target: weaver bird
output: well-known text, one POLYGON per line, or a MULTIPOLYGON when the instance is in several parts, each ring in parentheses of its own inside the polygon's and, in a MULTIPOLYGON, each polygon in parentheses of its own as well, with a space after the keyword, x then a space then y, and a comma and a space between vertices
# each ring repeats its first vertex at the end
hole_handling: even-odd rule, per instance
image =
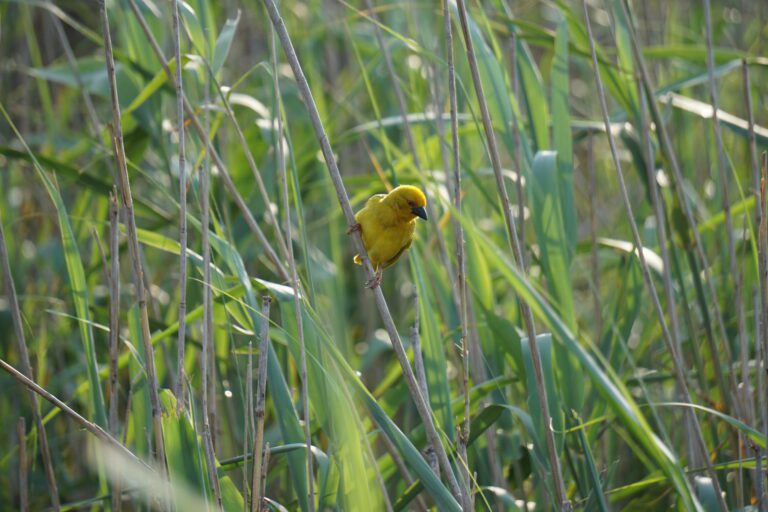
MULTIPOLYGON (((412 244, 416 223, 416 218, 427 219, 425 194, 418 188, 408 185, 400 185, 387 194, 377 194, 368 199, 365 205, 355 216, 356 223, 350 227, 349 233, 360 231, 365 248, 375 272, 375 276, 366 285, 373 289, 380 284, 383 269, 393 265, 412 244)), ((359 254, 354 257, 355 264, 361 265, 362 261, 359 254)))

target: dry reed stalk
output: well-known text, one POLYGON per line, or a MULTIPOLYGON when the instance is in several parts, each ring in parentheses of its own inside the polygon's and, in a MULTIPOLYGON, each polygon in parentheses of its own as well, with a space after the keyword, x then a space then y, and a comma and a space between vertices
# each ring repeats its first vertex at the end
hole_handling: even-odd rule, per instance
MULTIPOLYGON (((109 305, 109 379, 110 385, 109 408, 109 429, 113 435, 118 436, 119 432, 118 364, 119 350, 120 279, 119 274, 120 265, 119 260, 119 209, 117 201, 116 191, 113 187, 109 202, 109 213, 110 229, 109 233, 110 261, 108 279, 110 300, 109 305)), ((122 504, 121 497, 121 490, 122 484, 119 478, 112 482, 112 512, 120 512, 122 504)))
POLYGON ((262 299, 261 322, 258 365, 257 369, 258 377, 256 392, 254 438, 252 450, 254 456, 251 491, 252 498, 251 505, 251 512, 258 512, 263 495, 262 486, 262 477, 265 473, 263 467, 266 459, 263 460, 263 450, 269 449, 263 446, 265 413, 265 400, 267 384, 267 359, 269 348, 269 319, 271 298, 266 294, 262 299))
MULTIPOLYGON (((479 335, 475 323, 471 299, 466 293, 465 253, 463 239, 463 228, 457 218, 451 217, 454 233, 454 244, 456 248, 456 258, 457 274, 454 278, 449 272, 450 282, 454 284, 452 289, 460 319, 460 327, 463 338, 469 340, 468 344, 470 352, 469 359, 474 381, 478 383, 487 381, 487 373, 483 365, 484 356, 480 353, 479 335), (461 233, 461 244, 457 233, 458 229, 461 233)), ((450 198, 455 208, 457 190, 462 199, 460 175, 456 179, 455 172, 460 172, 460 165, 454 169, 446 150, 455 147, 458 154, 458 118, 454 121, 449 114, 452 129, 451 146, 445 140, 445 129, 443 125, 443 102, 440 95, 440 83, 436 69, 433 65, 430 80, 433 86, 437 130, 440 142, 440 152, 443 163, 446 184, 450 198), (452 142, 456 132, 456 144, 452 142)), ((494 429, 487 429, 484 434, 486 438, 488 463, 491 468, 493 485, 503 487, 503 475, 498 461, 496 433, 494 429)), ((449 82, 449 108, 457 110, 455 88, 455 72, 452 37, 448 32, 451 28, 449 18, 444 28, 446 35, 445 45, 449 47, 446 52, 446 60, 448 72, 448 81, 453 80, 453 93, 451 94, 449 82)), ((485 400, 480 400, 480 407, 484 406, 485 400)), ((457 153, 453 161, 459 161, 457 153)), ((447 8, 443 2, 443 12, 447 8)))
MULTIPOLYGON (((469 28, 465 2, 460 0, 456 2, 462 29, 466 51, 475 92, 479 104, 488 148, 502 206, 507 230, 515 260, 525 273, 524 260, 521 245, 512 215, 509 198, 503 176, 501 163, 489 111, 482 84, 469 28)), ((529 306, 524 300, 520 300, 520 306, 530 347, 536 385, 545 433, 545 439, 558 509, 571 512, 572 506, 567 496, 552 429, 547 393, 544 384, 543 369, 537 343, 533 315, 529 306)))
MULTIPOLYGON (((646 95, 649 99, 648 103, 656 126, 657 136, 661 147, 670 165, 675 190, 684 216, 693 236, 694 254, 701 264, 703 275, 707 285, 715 318, 722 343, 722 353, 718 352, 714 339, 710 340, 713 364, 723 396, 731 409, 738 405, 730 402, 731 395, 728 391, 728 384, 734 391, 737 387, 734 372, 728 372, 730 382, 726 383, 722 368, 721 359, 725 360, 726 366, 730 368, 732 361, 732 357, 714 283, 711 275, 710 266, 704 250, 699 228, 684 190, 684 179, 667 130, 655 99, 655 90, 651 83, 640 44, 631 22, 627 26, 639 73, 646 95)), ((629 10, 625 2, 619 2, 627 19, 632 20, 629 10)), ((709 314, 704 310, 703 314, 709 314)))
MULTIPOLYGON (((756 142, 754 117, 751 94, 751 84, 748 60, 742 59, 742 75, 743 89, 748 126, 748 139, 749 143, 753 193, 755 204, 755 225, 758 232, 761 228, 763 215, 762 200, 761 173, 756 142)), ((761 353, 762 337, 760 333, 761 315, 762 307, 756 306, 760 302, 755 299, 755 317, 756 344, 755 348, 757 365, 758 383, 755 390, 758 397, 758 411, 755 411, 755 403, 752 397, 751 381, 749 375, 748 360, 745 365, 745 358, 748 358, 748 349, 742 347, 742 381, 744 389, 746 411, 755 427, 759 428, 760 418, 768 418, 768 412, 764 408, 764 389, 759 384, 762 375, 761 366, 761 353)), ((762 457, 766 454, 764 450, 755 445, 754 450, 756 454, 757 463, 753 478, 758 502, 758 510, 762 512, 766 510, 763 494, 762 457)), ((760 247, 760 237, 758 233, 758 252, 760 247)), ((758 256, 758 263, 760 266, 760 256, 758 256)))
MULTIPOLYGON (((196 114, 195 109, 189 101, 185 94, 182 95, 184 106, 187 117, 201 142, 205 145, 207 153, 212 157, 224 185, 240 211, 246 224, 259 242, 268 258, 272 263, 280 277, 286 281, 290 279, 289 272, 279 258, 248 208, 247 204, 232 180, 225 165, 196 114)), ((167 64, 167 60, 157 41, 149 27, 135 0, 129 0, 129 4, 139 24, 170 82, 175 85, 176 78, 167 64)))
MULTIPOLYGON (((762 210, 758 232, 758 250, 760 301, 761 308, 760 313, 760 328, 759 337, 757 341, 760 345, 761 358, 758 362, 758 386, 756 392, 760 400, 760 412, 763 424, 763 433, 768 432, 768 399, 766 399, 766 372, 768 372, 768 217, 768 207, 766 203, 766 180, 768 173, 768 153, 764 152, 762 156, 762 167, 760 183, 760 195, 756 207, 762 210)), ((768 497, 764 486, 762 496, 763 507, 768 506, 768 497)), ((761 453, 765 455, 768 451, 764 448, 761 453)), ((757 477, 762 479, 761 474, 757 477)))
MULTIPOLYGON (((639 81, 637 85, 640 101, 640 129, 646 165, 645 170, 654 214, 656 221, 656 227, 660 253, 663 264, 662 278, 668 313, 672 341, 678 353, 682 355, 682 348, 681 337, 671 270, 671 264, 668 245, 666 214, 661 198, 659 187, 656 177, 654 150, 650 134, 651 126, 647 117, 647 101, 639 81)), ((693 442, 689 442, 689 450, 692 461, 702 457, 706 457, 706 453, 698 453, 698 449, 693 442)))
MULTIPOLYGON (((650 294, 658 320, 662 330, 664 340, 673 360, 674 374, 684 402, 689 404, 693 404, 688 388, 684 373, 684 367, 681 356, 668 329, 663 310, 646 260, 640 235, 634 220, 634 215, 623 174, 616 144, 612 133, 603 83, 600 76, 595 42, 592 30, 587 0, 583 0, 583 5, 585 20, 590 47, 594 74, 603 122, 607 134, 616 177, 618 182, 626 215, 629 221, 637 256, 639 260, 644 282, 650 294)), ((723 512, 728 510, 721 492, 717 474, 709 457, 704 457, 718 503, 723 512)), ((692 409, 687 409, 697 443, 704 454, 708 453, 707 449, 699 423, 692 409)))
MULTIPOLYGON (((261 475, 260 490, 261 502, 264 503, 266 502, 266 487, 267 483, 268 469, 270 457, 270 444, 267 442, 264 447, 263 453, 263 457, 261 469, 261 475)), ((259 510, 264 510, 260 505, 259 510)))
POLYGON ((275 97, 275 110, 274 114, 276 138, 276 153, 278 178, 281 184, 283 208, 285 212, 285 236, 287 240, 288 261, 291 274, 291 285, 293 292, 294 315, 297 327, 300 355, 300 365, 301 397, 304 435, 305 439, 307 462, 308 499, 309 511, 314 512, 315 504, 313 458, 311 439, 311 424, 309 404, 308 378, 305 343, 299 280, 293 248, 292 238, 291 213, 288 189, 288 181, 284 155, 283 134, 282 104, 279 85, 277 47, 274 28, 270 31, 273 90, 275 97))
MULTIPOLYGON (((763 353, 763 329, 765 328, 762 317, 762 310, 763 308, 761 298, 757 298, 760 292, 759 287, 753 286, 753 307, 755 322, 755 326, 756 342, 755 346, 756 378, 756 390, 761 390, 765 389, 766 374, 765 361, 765 357, 763 353)), ((765 481, 763 473, 763 459, 766 451, 755 443, 751 443, 756 460, 754 481, 758 512, 766 512, 766 499, 764 487, 765 481)), ((766 406, 766 400, 765 393, 757 393, 758 416, 755 420, 755 424, 758 429, 762 419, 762 425, 768 424, 768 409, 766 406)))
POLYGON ((172 11, 174 52, 176 65, 175 91, 176 95, 178 147, 179 197, 180 210, 179 217, 179 242, 180 246, 179 265, 179 294, 178 317, 176 395, 180 410, 186 407, 184 388, 184 370, 186 333, 187 287, 187 244, 188 238, 186 213, 187 215, 187 181, 185 147, 185 125, 183 99, 183 87, 181 58, 180 17, 178 0, 173 0, 171 7, 172 11))
MULTIPOLYGON (((704 0, 704 9, 707 64, 708 84, 713 113, 712 118, 716 144, 718 168, 722 193, 722 205, 725 218, 730 273, 733 284, 733 306, 736 316, 737 334, 740 347, 746 344, 746 322, 743 304, 742 281, 742 273, 738 263, 735 246, 736 242, 734 232, 730 201, 728 163, 725 151, 719 113, 717 87, 714 72, 715 65, 714 56, 710 0, 704 0)), ((738 404, 742 402, 738 387, 735 377, 732 377, 733 387, 733 403, 738 404)), ((736 408, 737 413, 744 419, 748 419, 746 415, 747 404, 743 403, 741 407, 736 408)), ((735 376, 733 360, 728 359, 730 376, 735 376)), ((724 337, 724 344, 728 344, 724 337)))
POLYGON ((145 360, 154 436, 153 453, 159 467, 165 472, 166 461, 161 419, 161 412, 158 391, 159 386, 155 370, 154 351, 151 339, 147 306, 147 294, 144 281, 144 272, 141 259, 133 206, 133 202, 127 168, 122 130, 122 122, 118 97, 113 51, 105 0, 100 0, 99 4, 105 48, 106 63, 112 108, 112 129, 118 178, 118 186, 127 223, 127 237, 137 289, 137 295, 140 317, 142 340, 145 353, 145 360))
MULTIPOLYGON (((341 207, 349 227, 355 226, 355 220, 349 199, 340 174, 338 166, 309 87, 288 33, 274 0, 264 0, 271 20, 294 74, 301 95, 308 110, 311 122, 320 146, 341 207)), ((437 432, 429 407, 420 390, 403 345, 389 310, 386 300, 380 287, 374 287, 372 292, 383 322, 388 333, 402 370, 410 393, 420 417, 424 424, 427 437, 430 443, 435 450, 454 496, 461 502, 462 493, 452 469, 445 449, 437 432)), ((353 232, 352 236, 356 248, 361 257, 366 277, 371 281, 374 277, 374 272, 359 232, 353 232)))
MULTIPOLYGON (((462 226, 458 219, 453 219, 454 234, 457 259, 457 277, 459 320, 460 319, 463 372, 464 417, 462 429, 458 436, 458 449, 460 457, 460 472, 463 478, 464 509, 471 509, 471 485, 467 455, 467 445, 469 441, 470 433, 469 355, 468 349, 470 340, 467 327, 467 296, 464 234, 462 226)), ((456 85, 452 27, 448 2, 444 0, 443 5, 444 27, 447 60, 450 120, 451 132, 451 167, 453 179, 453 205, 457 212, 462 213, 462 191, 458 126, 456 85)), ((481 356, 478 343, 476 356, 481 356)))
MULTIPOLYGON (((253 346, 251 341, 249 341, 248 348, 248 354, 246 374, 245 403, 243 437, 243 478, 244 506, 244 512, 249 512, 252 493, 248 470, 249 466, 249 446, 251 442, 250 432, 255 426, 253 407, 253 346)), ((251 458, 253 457, 253 453, 251 453, 251 458)))
MULTIPOLYGON (((216 465, 214 432, 216 423, 215 366, 215 350, 213 336, 213 302, 210 275, 209 208, 210 185, 209 181, 204 185, 204 193, 201 192, 201 199, 204 203, 203 223, 202 227, 203 231, 204 269, 204 304, 203 337, 201 360, 201 378, 203 429, 203 439, 208 472, 216 504, 217 510, 223 511, 223 503, 216 465)), ((209 180, 211 172, 210 165, 210 153, 206 150, 202 168, 204 179, 209 180)), ((204 133, 209 133, 210 125, 209 109, 205 109, 204 118, 204 133)), ((205 93, 205 105, 209 103, 210 84, 207 80, 204 85, 205 93)))

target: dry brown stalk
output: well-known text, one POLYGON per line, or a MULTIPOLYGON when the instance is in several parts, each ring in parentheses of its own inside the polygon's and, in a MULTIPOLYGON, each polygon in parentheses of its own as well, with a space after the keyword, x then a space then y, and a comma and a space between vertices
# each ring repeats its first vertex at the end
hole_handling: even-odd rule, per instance
MULTIPOLYGON (((516 263, 526 272, 522 248, 512 214, 509 198, 504 181, 501 162, 489 110, 483 89, 473 43, 471 37, 465 3, 463 0, 456 2, 472 79, 482 118, 487 144, 501 202, 508 235, 516 263)), ((544 384, 543 369, 537 343, 533 315, 529 305, 520 299, 520 306, 529 343, 534 370, 534 374, 545 432, 545 439, 557 506, 562 511, 572 511, 572 506, 567 497, 561 468, 556 449, 546 390, 544 384)))
MULTIPOLYGON (((619 186, 626 215, 629 221, 633 239, 645 284, 651 297, 656 315, 662 330, 662 335, 668 351, 672 357, 674 374, 684 402, 692 404, 691 398, 684 372, 684 367, 680 351, 678 351, 671 333, 669 331, 662 307, 644 254, 643 245, 636 223, 623 174, 616 144, 612 133, 603 83, 599 71, 596 48, 589 13, 587 1, 583 0, 583 6, 592 59, 594 77, 596 84, 603 122, 608 138, 614 169, 619 186)), ((704 453, 708 453, 699 422, 692 408, 686 408, 689 420, 693 428, 693 434, 700 450, 704 453)), ((727 510, 720 488, 717 474, 709 457, 705 457, 707 468, 712 481, 713 488, 720 507, 723 512, 727 510)))
POLYGON ((267 358, 270 347, 269 334, 270 297, 266 294, 262 299, 260 340, 259 345, 259 355, 257 371, 258 377, 256 392, 254 437, 253 448, 253 472, 251 490, 252 499, 251 504, 251 512, 258 512, 263 497, 262 482, 262 477, 265 473, 264 469, 266 458, 262 460, 264 450, 269 448, 263 446, 265 413, 265 400, 267 384, 267 358))
MULTIPOLYGON (((293 72, 300 92, 308 111, 312 125, 319 143, 341 207, 349 227, 355 226, 354 214, 331 146, 321 120, 310 89, 287 30, 278 10, 274 0, 264 0, 269 15, 293 72)), ((454 474, 445 449, 438 434, 430 408, 420 390, 385 298, 380 287, 376 287, 372 289, 375 302, 398 359, 410 393, 420 417, 424 424, 428 440, 435 450, 454 497, 461 503, 462 492, 454 474)), ((359 232, 353 232, 352 237, 363 264, 363 268, 369 281, 374 278, 374 272, 359 232)))
POLYGON ((127 168, 122 130, 122 122, 119 104, 111 38, 105 0, 100 0, 99 5, 102 24, 108 78, 112 108, 112 129, 118 178, 118 187, 127 223, 127 237, 137 290, 137 298, 139 307, 142 338, 145 355, 146 374, 149 393, 154 435, 153 453, 159 467, 164 468, 166 463, 158 390, 159 386, 155 370, 154 351, 151 339, 147 306, 147 295, 144 279, 144 271, 141 259, 130 184, 127 168))

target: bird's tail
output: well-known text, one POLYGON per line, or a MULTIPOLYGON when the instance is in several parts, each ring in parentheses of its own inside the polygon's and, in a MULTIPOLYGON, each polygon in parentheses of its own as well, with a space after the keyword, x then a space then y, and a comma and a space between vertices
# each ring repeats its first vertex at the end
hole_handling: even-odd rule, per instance
POLYGON ((358 265, 362 265, 362 261, 359 255, 359 254, 354 256, 354 263, 358 265))

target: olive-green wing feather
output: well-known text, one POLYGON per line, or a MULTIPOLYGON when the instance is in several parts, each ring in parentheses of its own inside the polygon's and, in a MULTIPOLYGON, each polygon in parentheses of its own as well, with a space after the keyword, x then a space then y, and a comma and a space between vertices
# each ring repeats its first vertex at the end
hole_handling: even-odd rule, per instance
POLYGON ((385 269, 394 264, 411 245, 413 240, 409 240, 395 255, 395 256, 386 262, 382 265, 382 269, 385 269))
MULTIPOLYGON (((381 201, 387 194, 377 194, 370 197, 366 202, 365 206, 355 214, 355 218, 358 223, 363 223, 365 217, 371 214, 371 210, 369 208, 381 202, 381 201)), ((358 265, 362 265, 362 261, 359 255, 355 255, 353 259, 354 263, 358 265)))
POLYGON ((380 202, 385 196, 386 198, 386 194, 376 194, 372 196, 371 196, 366 203, 366 206, 380 202))

